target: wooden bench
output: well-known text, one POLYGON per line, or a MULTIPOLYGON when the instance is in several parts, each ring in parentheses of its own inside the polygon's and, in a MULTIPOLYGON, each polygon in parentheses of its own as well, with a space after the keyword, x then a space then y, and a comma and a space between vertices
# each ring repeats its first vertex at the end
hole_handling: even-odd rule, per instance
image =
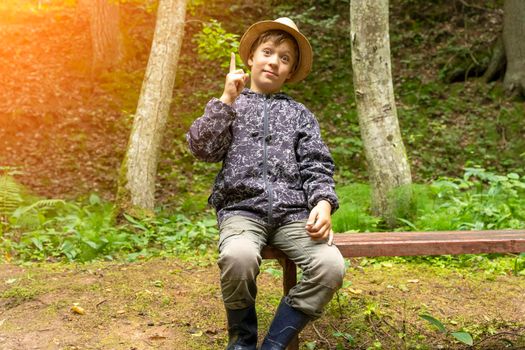
MULTIPOLYGON (((492 253, 516 253, 525 252, 525 230, 501 230, 497 231, 450 231, 428 232, 391 232, 369 233, 351 233, 335 234, 334 242, 344 257, 412 256, 419 255, 446 255, 492 253)), ((284 295, 288 294, 289 290, 297 284, 297 269, 294 263, 286 257, 284 253, 272 247, 268 246, 262 250, 262 258, 267 259, 278 259, 283 268, 283 287, 284 295)), ((296 337, 288 347, 289 350, 298 350, 300 344, 296 337)))

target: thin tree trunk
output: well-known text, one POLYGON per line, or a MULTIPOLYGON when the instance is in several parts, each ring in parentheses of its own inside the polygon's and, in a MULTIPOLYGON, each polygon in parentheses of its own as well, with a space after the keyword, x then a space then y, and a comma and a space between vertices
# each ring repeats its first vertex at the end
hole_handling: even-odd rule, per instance
POLYGON ((89 17, 92 47, 92 79, 101 72, 114 67, 120 62, 123 56, 123 47, 122 38, 120 30, 119 9, 119 5, 118 0, 80 0, 78 4, 80 11, 84 10, 88 11, 89 17))
POLYGON ((171 102, 178 60, 183 38, 186 7, 186 0, 160 0, 158 9, 156 26, 150 55, 129 141, 127 152, 121 170, 117 200, 121 210, 130 214, 140 216, 151 214, 154 207, 156 171, 161 142, 171 102))
POLYGON ((411 173, 399 127, 392 83, 389 39, 388 0, 352 0, 350 8, 353 79, 359 119, 359 123, 369 170, 369 176, 372 189, 372 210, 373 214, 383 217, 389 226, 394 226, 398 203, 410 203, 411 191, 404 191, 403 198, 394 198, 402 194, 394 191, 399 188, 410 188, 411 181, 411 173))
POLYGON ((505 0, 504 4, 503 37, 505 52, 507 59, 507 67, 504 79, 504 86, 506 90, 513 94, 520 94, 525 97, 525 0, 505 0))

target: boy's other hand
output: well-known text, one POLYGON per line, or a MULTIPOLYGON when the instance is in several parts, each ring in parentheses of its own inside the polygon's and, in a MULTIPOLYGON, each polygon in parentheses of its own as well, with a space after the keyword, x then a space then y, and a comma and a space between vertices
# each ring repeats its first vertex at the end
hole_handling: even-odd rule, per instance
POLYGON ((333 236, 331 224, 331 204, 325 200, 321 200, 311 211, 305 227, 310 237, 314 240, 328 240, 330 245, 333 236))
POLYGON ((229 72, 226 77, 225 85, 223 93, 220 99, 222 102, 231 105, 240 94, 248 80, 249 75, 245 73, 242 69, 236 69, 236 60, 235 55, 232 51, 230 62, 230 68, 229 72))

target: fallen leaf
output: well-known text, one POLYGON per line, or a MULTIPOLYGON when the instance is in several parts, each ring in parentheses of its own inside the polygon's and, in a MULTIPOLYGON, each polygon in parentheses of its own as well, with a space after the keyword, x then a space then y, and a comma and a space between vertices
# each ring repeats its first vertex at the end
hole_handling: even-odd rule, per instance
POLYGON ((16 282, 18 280, 15 278, 10 278, 12 279, 8 279, 4 282, 7 284, 12 284, 16 282))
POLYGON ((412 280, 407 280, 408 283, 418 283, 419 281, 419 279, 410 279, 412 280))
POLYGON ((349 291, 354 294, 362 294, 363 291, 360 289, 358 289, 348 288, 349 291))
POLYGON ((75 305, 71 307, 71 311, 77 314, 83 315, 85 314, 85 310, 82 307, 75 305))

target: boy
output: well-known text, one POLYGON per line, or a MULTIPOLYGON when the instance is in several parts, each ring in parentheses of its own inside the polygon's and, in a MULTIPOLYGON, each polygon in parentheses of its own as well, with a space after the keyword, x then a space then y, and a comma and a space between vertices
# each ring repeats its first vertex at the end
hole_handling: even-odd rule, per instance
POLYGON ((308 75, 312 64, 312 50, 308 41, 290 18, 280 18, 274 21, 257 22, 248 29, 241 39, 239 48, 241 59, 251 70, 251 76, 235 68, 235 54, 231 56, 230 71, 226 78, 224 91, 220 99, 214 98, 208 102, 204 115, 193 123, 187 135, 188 144, 193 154, 204 161, 212 162, 223 161, 222 169, 217 176, 209 202, 216 208, 219 225, 219 265, 221 272, 221 288, 227 314, 229 339, 227 350, 255 350, 257 346, 257 319, 255 311, 256 281, 261 261, 261 249, 268 243, 280 249, 303 270, 303 278, 281 302, 267 334, 261 346, 262 350, 285 349, 293 337, 299 333, 309 321, 320 317, 325 306, 342 283, 344 272, 344 261, 338 249, 332 245, 331 215, 338 207, 333 178, 334 165, 328 149, 321 139, 317 121, 308 109, 288 96, 279 92, 284 83, 300 81, 308 75), (249 76, 250 90, 245 88, 249 76))

